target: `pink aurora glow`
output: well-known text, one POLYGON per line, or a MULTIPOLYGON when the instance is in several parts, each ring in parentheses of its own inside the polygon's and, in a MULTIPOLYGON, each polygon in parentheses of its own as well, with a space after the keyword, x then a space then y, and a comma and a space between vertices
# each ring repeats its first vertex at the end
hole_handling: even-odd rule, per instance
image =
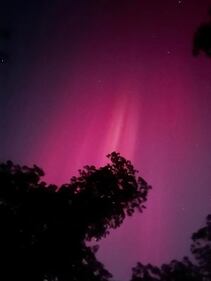
POLYGON ((47 9, 43 6, 43 16, 36 18, 39 28, 30 42, 27 28, 33 28, 37 24, 27 25, 30 18, 27 14, 26 25, 22 25, 22 18, 14 24, 25 28, 19 35, 21 41, 14 52, 19 57, 11 73, 10 93, 5 115, 8 122, 4 128, 5 148, 2 152, 3 158, 30 165, 35 163, 45 169, 47 182, 59 184, 66 183, 79 169, 88 164, 99 166, 107 162, 106 155, 114 150, 118 151, 132 162, 141 175, 153 186, 145 212, 126 220, 122 226, 101 242, 99 257, 119 280, 127 280, 132 266, 139 260, 145 263, 159 264, 189 254, 190 234, 199 227, 206 215, 210 212, 211 185, 210 166, 211 140, 210 125, 211 121, 210 70, 210 61, 203 58, 195 60, 191 56, 191 39, 196 26, 204 17, 208 3, 188 0, 178 7, 174 1, 121 1, 122 5, 116 5, 117 1, 100 1, 96 6, 70 4, 75 1, 64 1, 73 6, 68 10, 58 3, 47 9))

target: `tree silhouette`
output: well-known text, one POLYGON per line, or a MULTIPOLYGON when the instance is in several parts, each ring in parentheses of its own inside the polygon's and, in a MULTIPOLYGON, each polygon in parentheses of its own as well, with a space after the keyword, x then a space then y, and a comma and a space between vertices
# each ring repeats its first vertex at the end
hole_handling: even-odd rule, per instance
POLYGON ((207 280, 211 280, 211 214, 207 216, 206 225, 206 226, 200 229, 195 233, 192 236, 193 243, 192 244, 191 248, 192 252, 196 259, 199 265, 200 269, 200 271, 205 281, 207 280))
MULTIPOLYGON (((201 24, 197 30, 194 35, 193 44, 193 54, 194 56, 198 56, 200 53, 200 51, 203 51, 207 56, 211 57, 211 19, 209 22, 202 24, 201 24)), ((211 10, 210 8, 209 12, 210 18, 211 16, 211 10)))
MULTIPOLYGON (((193 242, 191 246, 191 250, 198 264, 200 273, 202 277, 203 281, 207 281, 211 280, 211 214, 208 214, 206 221, 206 226, 200 229, 192 235, 193 242)), ((194 36, 193 49, 193 53, 196 57, 202 49, 207 56, 211 57, 211 7, 209 10, 210 21, 200 26, 196 32, 194 36)))
POLYGON ((173 260, 168 264, 164 264, 159 267, 150 264, 144 265, 142 263, 138 262, 136 266, 132 270, 132 276, 131 281, 188 281, 211 281, 211 214, 207 216, 206 225, 198 230, 197 232, 193 233, 192 238, 191 251, 193 255, 195 262, 193 263, 188 257, 184 257, 182 261, 173 260))
POLYGON ((31 168, 25 166, 15 165, 10 161, 0 165, 0 220, 1 224, 0 239, 0 280, 44 281, 64 281, 69 280, 104 281, 109 280, 112 276, 95 257, 97 246, 90 247, 86 246, 86 241, 93 238, 98 240, 107 235, 110 229, 119 227, 126 217, 132 215, 136 209, 142 212, 150 187, 143 178, 135 176, 137 172, 133 167, 131 162, 114 152, 107 156, 112 163, 98 169, 94 166, 87 166, 80 170, 78 177, 73 177, 70 182, 59 187, 55 185, 48 185, 40 179, 44 174, 42 170, 35 165, 31 168))
MULTIPOLYGON (((211 214, 207 216, 206 226, 201 228, 196 232, 192 236, 192 240, 191 251, 195 259, 196 263, 191 262, 188 257, 184 257, 182 261, 173 260, 168 264, 164 264, 159 267, 149 264, 145 265, 140 262, 139 261, 133 269, 132 267, 132 276, 130 281, 211 281, 211 214)), ((210 21, 199 26, 197 30, 194 35, 193 46, 193 55, 198 56, 202 50, 207 56, 211 57, 211 19, 210 21)), ((211 8, 208 13, 211 17, 211 8)))
POLYGON ((154 266, 150 264, 144 265, 140 263, 137 263, 136 268, 135 266, 132 270, 133 272, 131 281, 201 281, 203 280, 198 267, 191 262, 186 256, 182 261, 173 260, 168 264, 164 264, 160 267, 154 266))

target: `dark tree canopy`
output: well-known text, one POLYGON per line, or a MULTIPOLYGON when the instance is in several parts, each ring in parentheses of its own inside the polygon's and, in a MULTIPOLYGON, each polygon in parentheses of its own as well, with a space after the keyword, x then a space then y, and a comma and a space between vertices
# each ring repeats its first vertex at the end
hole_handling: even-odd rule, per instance
MULTIPOLYGON (((211 18, 207 23, 201 24, 194 34, 193 43, 193 54, 194 56, 198 56, 202 50, 208 57, 211 57, 211 18)), ((211 17, 211 10, 210 8, 209 13, 210 19, 211 17)))
POLYGON ((48 185, 42 181, 43 171, 35 165, 31 168, 25 166, 15 165, 10 161, 0 165, 0 220, 1 224, 0 241, 0 280, 45 281, 68 281, 73 280, 80 281, 105 281, 110 279, 111 275, 95 257, 97 246, 87 247, 85 241, 94 238, 98 240, 107 235, 110 229, 119 227, 127 215, 132 215, 136 209, 142 212, 150 187, 142 178, 136 176, 136 172, 131 163, 117 153, 113 152, 108 157, 112 163, 98 169, 93 166, 86 166, 80 173, 78 177, 73 177, 70 182, 59 187, 55 185, 48 185))
POLYGON ((196 259, 200 267, 200 271, 204 278, 204 280, 211 280, 211 215, 208 215, 207 218, 205 227, 201 228, 195 233, 192 236, 193 243, 192 244, 191 248, 192 252, 196 259))
MULTIPOLYGON (((130 162, 117 153, 113 152, 107 156, 111 163, 97 169, 95 166, 86 166, 79 172, 79 177, 73 177, 70 182, 61 186, 49 185, 42 181, 43 171, 35 165, 31 168, 14 164, 10 161, 0 164, 0 220, 1 224, 0 239, 0 280, 5 281, 21 280, 26 281, 106 281, 111 280, 112 276, 97 259, 95 255, 98 249, 97 245, 89 247, 85 242, 92 239, 99 240, 109 234, 109 230, 119 227, 123 222, 126 216, 131 216, 136 210, 143 211, 150 187, 143 178, 137 176, 137 172, 130 162)), ((131 281, 211 281, 211 215, 207 215, 206 225, 192 235, 191 251, 195 259, 193 263, 187 256, 181 261, 174 260, 159 267, 149 264, 145 265, 140 262, 132 269, 131 281)))
POLYGON ((132 270, 132 276, 131 281, 211 281, 211 215, 207 216, 206 226, 202 227, 196 232, 192 236, 192 242, 191 249, 194 259, 193 263, 188 257, 184 257, 182 261, 173 260, 168 264, 164 264, 159 267, 149 264, 145 265, 139 262, 132 270))
POLYGON ((193 49, 193 54, 194 56, 198 56, 200 53, 200 51, 204 52, 207 56, 211 57, 211 23, 207 23, 200 26, 194 36, 193 49))
POLYGON ((140 263, 137 263, 136 267, 132 268, 133 272, 131 281, 201 281, 203 280, 200 274, 198 267, 192 263, 189 259, 185 257, 182 261, 173 260, 168 264, 164 264, 160 267, 154 266, 150 264, 144 265, 140 263))

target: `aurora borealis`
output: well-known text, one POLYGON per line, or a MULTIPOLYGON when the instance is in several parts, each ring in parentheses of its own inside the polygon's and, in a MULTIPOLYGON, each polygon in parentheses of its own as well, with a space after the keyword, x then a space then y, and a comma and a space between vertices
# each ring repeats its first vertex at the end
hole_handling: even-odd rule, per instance
POLYGON ((195 59, 191 52, 193 35, 200 23, 209 20, 207 12, 211 1, 188 0, 178 1, 166 0, 156 1, 138 0, 48 1, 10 1, 0 4, 1 15, 0 24, 11 31, 11 37, 6 43, 2 38, 0 45, 9 54, 10 60, 0 65, 1 125, 1 161, 9 159, 22 164, 31 165, 35 163, 43 168, 46 173, 46 181, 59 184, 66 182, 85 164, 101 165, 105 163, 107 154, 114 150, 118 151, 125 157, 131 160, 140 173, 152 186, 145 212, 129 219, 118 229, 112 232, 101 244, 98 256, 117 279, 127 280, 132 266, 139 260, 159 264, 189 254, 190 237, 192 232, 199 228, 210 211, 211 201, 211 134, 210 130, 211 116, 211 60, 202 55, 195 59))

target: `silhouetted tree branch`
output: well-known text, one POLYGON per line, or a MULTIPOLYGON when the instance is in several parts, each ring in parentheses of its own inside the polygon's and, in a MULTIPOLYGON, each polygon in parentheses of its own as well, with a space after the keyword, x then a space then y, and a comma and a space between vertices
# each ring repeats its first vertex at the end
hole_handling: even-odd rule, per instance
POLYGON ((200 229, 192 235, 192 241, 191 250, 194 257, 195 262, 193 263, 188 257, 184 257, 182 261, 173 260, 168 264, 164 264, 160 267, 154 266, 150 264, 144 265, 139 262, 132 270, 132 276, 131 281, 187 281, 211 281, 211 215, 207 216, 206 226, 200 229))
POLYGON ((38 166, 30 167, 15 165, 10 161, 0 165, 0 220, 1 224, 0 239, 0 280, 45 281, 68 281, 73 280, 80 281, 108 281, 112 276, 95 257, 97 247, 87 247, 85 241, 94 238, 98 240, 107 235, 110 229, 119 227, 127 215, 132 215, 136 209, 142 212, 150 187, 142 178, 136 176, 136 172, 131 163, 117 153, 113 152, 108 157, 112 163, 98 169, 93 166, 86 166, 80 173, 78 177, 73 177, 70 182, 59 187, 55 185, 48 185, 40 179, 45 174, 38 166))
MULTIPOLYGON (((211 57, 211 21, 208 22, 203 24, 201 24, 197 30, 194 35, 193 44, 193 54, 194 56, 198 56, 202 50, 207 56, 211 57)), ((211 17, 211 10, 210 8, 209 14, 211 17)))
POLYGON ((196 259, 199 265, 201 274, 203 275, 205 281, 206 280, 211 280, 211 214, 207 216, 206 225, 206 226, 200 229, 195 233, 192 236, 193 244, 192 242, 191 248, 192 252, 196 259))

